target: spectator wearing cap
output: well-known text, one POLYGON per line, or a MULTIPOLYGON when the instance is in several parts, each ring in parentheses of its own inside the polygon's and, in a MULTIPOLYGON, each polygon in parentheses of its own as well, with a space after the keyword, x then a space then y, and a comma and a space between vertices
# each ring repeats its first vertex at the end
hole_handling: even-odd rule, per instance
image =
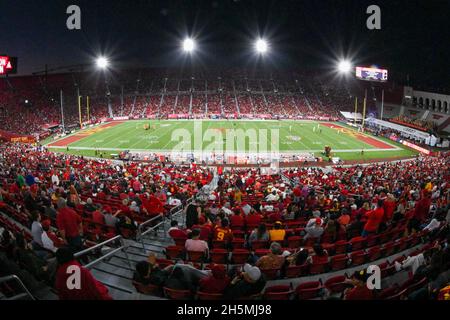
POLYGON ((211 268, 211 275, 207 277, 200 279, 199 284, 199 291, 207 293, 214 293, 218 294, 223 293, 230 283, 230 279, 226 273, 225 266, 223 265, 214 264, 211 268))
POLYGON ((269 230, 269 237, 271 242, 277 241, 281 242, 285 240, 284 239, 286 235, 286 231, 282 228, 282 224, 281 221, 276 221, 274 224, 274 225, 273 229, 269 230))
POLYGON ((229 287, 225 291, 225 299, 229 300, 233 300, 241 298, 248 297, 252 295, 259 294, 263 289, 265 287, 266 281, 259 268, 255 266, 251 266, 250 264, 245 264, 243 268, 243 272, 236 276, 231 282, 229 287))
POLYGON ((82 225, 82 220, 80 216, 72 209, 68 207, 66 202, 62 197, 58 201, 58 212, 56 222, 59 230, 62 237, 73 249, 78 250, 82 250, 82 242, 81 235, 83 230, 82 225))
POLYGON ((316 219, 311 219, 307 224, 305 228, 306 233, 304 237, 305 240, 309 238, 318 239, 323 235, 324 229, 322 226, 322 219, 320 218, 314 218, 316 219))
POLYGON ((270 248, 270 252, 266 255, 258 259, 255 265, 261 269, 263 270, 272 269, 280 269, 283 265, 285 261, 285 257, 282 254, 282 250, 281 245, 277 242, 272 242, 270 248))
POLYGON ((101 283, 94 278, 89 270, 85 268, 74 258, 72 250, 69 248, 64 247, 56 250, 56 258, 59 266, 56 275, 55 288, 58 294, 60 300, 112 300, 108 292, 108 289, 101 283), (80 277, 79 281, 80 287, 68 287, 69 279, 74 273, 74 270, 78 270, 80 277))

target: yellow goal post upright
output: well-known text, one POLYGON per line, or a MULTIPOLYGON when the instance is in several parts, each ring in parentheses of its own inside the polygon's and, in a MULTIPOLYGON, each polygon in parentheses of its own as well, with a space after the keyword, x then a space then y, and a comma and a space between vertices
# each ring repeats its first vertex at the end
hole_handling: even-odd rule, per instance
POLYGON ((79 94, 78 97, 78 103, 79 119, 80 129, 82 129, 82 117, 81 102, 82 98, 79 94))
POLYGON ((86 103, 87 119, 88 124, 90 121, 90 111, 89 96, 86 96, 86 103))

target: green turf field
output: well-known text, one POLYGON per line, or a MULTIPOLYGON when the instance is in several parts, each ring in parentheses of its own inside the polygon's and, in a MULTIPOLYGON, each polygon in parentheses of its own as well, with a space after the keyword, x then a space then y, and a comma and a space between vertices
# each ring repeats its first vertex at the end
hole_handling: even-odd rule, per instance
POLYGON ((86 129, 57 141, 52 141, 47 145, 53 150, 91 156, 95 155, 95 150, 101 151, 105 156, 125 150, 156 152, 170 152, 175 149, 184 151, 199 150, 219 153, 220 150, 230 150, 249 153, 260 152, 272 152, 289 153, 312 152, 316 155, 320 155, 326 145, 331 146, 333 155, 346 160, 359 160, 379 158, 394 158, 411 156, 417 154, 396 143, 386 139, 359 133, 353 129, 341 124, 310 121, 269 121, 233 120, 225 121, 205 120, 201 121, 187 120, 133 120, 120 123, 115 123, 86 129), (150 126, 149 130, 143 130, 146 124, 150 126), (241 138, 233 140, 233 134, 241 138))

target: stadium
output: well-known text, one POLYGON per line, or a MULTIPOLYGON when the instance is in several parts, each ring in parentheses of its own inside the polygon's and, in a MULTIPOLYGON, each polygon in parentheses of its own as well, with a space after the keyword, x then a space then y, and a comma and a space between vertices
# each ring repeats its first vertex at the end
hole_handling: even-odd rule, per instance
MULTIPOLYGON (((5 44, 0 59, 0 300, 130 300, 251 301, 269 305, 273 300, 349 300, 450 300, 449 236, 450 232, 450 93, 448 79, 437 72, 425 90, 422 82, 407 81, 399 75, 402 65, 383 65, 377 60, 340 56, 316 66, 280 68, 267 65, 280 49, 267 37, 254 37, 247 44, 256 63, 251 67, 233 62, 230 68, 216 62, 204 65, 193 62, 208 54, 200 36, 185 36, 173 42, 182 65, 148 66, 143 63, 121 64, 120 59, 103 51, 88 57, 63 60, 65 64, 49 66, 33 62, 33 72, 21 72, 22 57, 5 44)), ((227 6, 213 1, 213 10, 249 10, 245 1, 225 1, 227 6)), ((168 20, 171 11, 163 6, 159 15, 168 20)), ((160 42, 159 53, 173 61, 160 42)), ((203 12, 204 8, 188 7, 185 12, 203 12)))

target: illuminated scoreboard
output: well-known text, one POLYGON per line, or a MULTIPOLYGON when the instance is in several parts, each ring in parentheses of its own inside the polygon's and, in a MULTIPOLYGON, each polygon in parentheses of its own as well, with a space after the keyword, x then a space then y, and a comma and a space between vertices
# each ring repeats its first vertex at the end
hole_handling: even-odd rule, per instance
POLYGON ((5 56, 1 56, 0 54, 0 75, 12 74, 17 73, 17 58, 13 57, 5 56))
POLYGON ((356 67, 356 77, 361 80, 372 81, 377 81, 384 82, 388 80, 388 70, 368 67, 356 67))

